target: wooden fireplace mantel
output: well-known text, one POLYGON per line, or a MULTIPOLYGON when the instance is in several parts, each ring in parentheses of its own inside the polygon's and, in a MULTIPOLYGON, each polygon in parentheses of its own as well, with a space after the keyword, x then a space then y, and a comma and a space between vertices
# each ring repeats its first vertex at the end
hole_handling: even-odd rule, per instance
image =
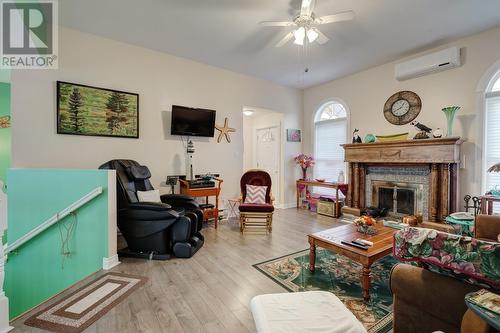
POLYGON ((457 211, 459 200, 459 193, 458 182, 461 144, 465 141, 458 137, 449 137, 438 139, 410 140, 372 143, 350 144, 341 145, 345 151, 345 161, 349 163, 348 175, 350 184, 346 205, 343 211, 348 213, 359 214, 360 210, 365 208, 365 186, 367 167, 371 165, 398 166, 405 165, 424 165, 429 167, 430 176, 429 181, 429 213, 428 220, 434 222, 441 222, 451 213, 457 211))
POLYGON ((385 163, 389 162, 406 163, 460 163, 460 147, 463 141, 460 137, 451 137, 450 138, 436 139, 412 140, 358 144, 348 144, 342 145, 345 150, 345 162, 372 163, 385 163))

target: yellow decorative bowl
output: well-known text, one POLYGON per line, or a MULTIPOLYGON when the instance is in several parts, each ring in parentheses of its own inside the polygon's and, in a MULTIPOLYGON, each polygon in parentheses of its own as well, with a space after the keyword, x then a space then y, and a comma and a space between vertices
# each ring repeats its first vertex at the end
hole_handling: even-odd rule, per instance
POLYGON ((376 135, 377 141, 380 142, 396 141, 407 140, 408 138, 408 132, 404 133, 403 133, 391 135, 383 135, 385 136, 376 135))

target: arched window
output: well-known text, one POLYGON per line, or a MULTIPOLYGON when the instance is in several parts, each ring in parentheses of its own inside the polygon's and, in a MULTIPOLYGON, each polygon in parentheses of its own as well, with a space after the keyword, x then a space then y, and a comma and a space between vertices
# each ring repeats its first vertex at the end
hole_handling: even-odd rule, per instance
POLYGON ((500 91, 500 78, 498 79, 497 79, 495 83, 493 85, 491 90, 492 92, 496 92, 500 91))
MULTIPOLYGON (((345 176, 344 150, 340 145, 346 143, 347 138, 348 120, 346 107, 342 103, 335 101, 331 101, 322 105, 317 112, 315 116, 315 150, 314 155, 316 160, 316 164, 314 168, 314 178, 323 178, 329 181, 337 181, 340 171, 343 171, 345 176)), ((316 188, 314 192, 318 193, 332 194, 328 189, 316 188)))
MULTIPOLYGON (((500 70, 493 78, 488 86, 488 89, 486 93, 485 110, 485 165, 484 172, 486 172, 483 178, 485 182, 484 186, 486 191, 496 190, 500 191, 500 173, 488 172, 486 171, 492 166, 500 162, 500 70)), ((495 213, 500 213, 500 209, 499 205, 495 205, 494 208, 495 213)))

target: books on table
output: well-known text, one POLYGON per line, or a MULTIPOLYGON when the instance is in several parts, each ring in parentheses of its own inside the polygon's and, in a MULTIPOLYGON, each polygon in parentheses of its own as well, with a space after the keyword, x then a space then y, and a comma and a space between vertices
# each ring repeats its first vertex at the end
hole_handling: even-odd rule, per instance
POLYGON ((481 289, 481 290, 467 295, 466 300, 471 303, 481 307, 485 309, 498 315, 500 315, 500 296, 485 289, 481 289))

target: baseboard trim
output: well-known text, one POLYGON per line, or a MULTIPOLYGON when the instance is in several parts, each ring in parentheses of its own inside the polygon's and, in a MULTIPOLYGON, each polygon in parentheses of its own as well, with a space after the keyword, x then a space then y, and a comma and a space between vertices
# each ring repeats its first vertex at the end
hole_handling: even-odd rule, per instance
POLYGON ((104 257, 103 260, 103 268, 104 270, 108 270, 120 264, 119 258, 117 254, 114 255, 110 257, 104 257))
POLYGON ((288 203, 284 204, 280 204, 275 207, 279 209, 285 209, 294 208, 298 207, 296 205, 296 203, 288 203))

